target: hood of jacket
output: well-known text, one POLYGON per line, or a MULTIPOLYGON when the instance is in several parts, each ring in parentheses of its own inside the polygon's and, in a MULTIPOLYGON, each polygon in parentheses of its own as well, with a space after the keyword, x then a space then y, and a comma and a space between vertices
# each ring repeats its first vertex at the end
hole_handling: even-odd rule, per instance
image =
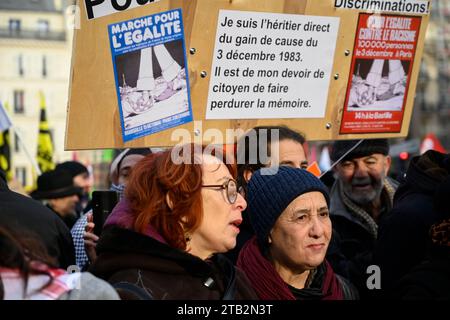
POLYGON ((429 195, 433 195, 438 185, 442 182, 444 178, 450 174, 450 154, 443 154, 433 150, 429 150, 422 155, 414 157, 411 161, 406 173, 406 177, 399 187, 395 195, 394 201, 397 201, 402 198, 407 194, 411 192, 416 192, 429 195))

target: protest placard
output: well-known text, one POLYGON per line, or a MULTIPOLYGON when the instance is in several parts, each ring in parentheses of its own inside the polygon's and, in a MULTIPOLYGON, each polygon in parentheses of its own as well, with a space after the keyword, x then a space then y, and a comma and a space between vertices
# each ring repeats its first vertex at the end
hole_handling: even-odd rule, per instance
POLYGON ((400 132, 404 113, 404 108, 409 87, 412 65, 414 60, 421 21, 420 17, 416 17, 392 15, 375 15, 360 13, 349 79, 340 133, 400 132))
POLYGON ((403 137, 408 133, 429 11, 429 1, 416 0, 408 7, 402 1, 364 1, 369 7, 355 7, 356 1, 314 0, 238 0, 181 0, 139 1, 79 0, 79 25, 74 34, 72 67, 65 147, 67 150, 156 146, 169 146, 188 141, 200 143, 233 143, 236 139, 236 130, 244 131, 258 125, 287 125, 306 134, 307 140, 327 140, 360 138, 403 137), (378 97, 370 103, 364 104, 361 95, 358 104, 349 104, 353 80, 357 79, 358 65, 360 71, 359 75, 367 84, 367 77, 362 71, 377 60, 384 60, 383 68, 391 63, 389 57, 376 58, 356 51, 363 49, 355 40, 362 29, 361 14, 369 16, 400 17, 411 18, 411 29, 399 30, 403 32, 415 32, 414 48, 407 51, 413 55, 396 58, 404 71, 404 93, 398 85, 391 98, 381 94, 383 86, 378 86, 378 97), (161 37, 161 43, 149 37, 153 27, 161 29, 162 25, 143 26, 145 18, 152 20, 166 12, 179 12, 179 18, 169 21, 172 35, 161 37), (390 112, 396 120, 395 125, 384 123, 381 127, 370 119, 372 112, 390 112), (157 56, 166 56, 165 60, 175 65, 170 73, 178 79, 174 84, 163 72, 157 56), (360 118, 360 127, 365 129, 354 129, 350 115, 355 115, 358 108, 379 108, 375 110, 365 109, 360 118), (165 99, 160 95, 170 86, 172 95, 165 99), (133 25, 133 31, 121 29, 123 23, 133 25), (179 32, 173 28, 178 21, 181 27, 179 32), (141 56, 146 62, 146 67, 141 68, 141 56))
POLYGON ((337 17, 330 17, 221 10, 219 14, 208 99, 205 119, 261 119, 292 118, 324 118, 339 22, 337 17), (321 53, 328 59, 317 59, 317 52, 321 53))
POLYGON ((183 27, 181 16, 181 10, 177 9, 112 24, 108 26, 113 61, 122 130, 123 140, 128 141, 192 121, 192 111, 189 94, 189 80, 188 80, 183 27))

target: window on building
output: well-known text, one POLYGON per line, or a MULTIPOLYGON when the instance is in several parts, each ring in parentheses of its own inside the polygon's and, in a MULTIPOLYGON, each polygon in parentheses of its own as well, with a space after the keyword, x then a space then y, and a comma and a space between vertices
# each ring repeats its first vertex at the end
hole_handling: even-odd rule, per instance
POLYGON ((49 32, 49 22, 48 20, 44 20, 40 19, 38 22, 37 26, 39 34, 45 34, 49 32))
POLYGON ((24 112, 24 91, 22 90, 15 90, 14 93, 14 112, 17 114, 23 114, 24 112))
POLYGON ((24 67, 23 56, 21 53, 18 57, 18 73, 20 77, 24 76, 24 67))
POLYGON ((46 78, 48 73, 47 68, 47 59, 45 55, 42 58, 42 77, 45 78, 46 78))
POLYGON ((17 134, 14 134, 14 151, 17 153, 21 152, 20 151, 20 142, 18 137, 17 134))
POLYGON ((27 171, 25 167, 16 167, 15 170, 15 176, 18 181, 21 182, 22 185, 25 186, 27 185, 27 174, 26 176, 27 171))
POLYGON ((10 33, 19 33, 21 29, 21 21, 18 19, 10 19, 9 22, 9 29, 10 33))

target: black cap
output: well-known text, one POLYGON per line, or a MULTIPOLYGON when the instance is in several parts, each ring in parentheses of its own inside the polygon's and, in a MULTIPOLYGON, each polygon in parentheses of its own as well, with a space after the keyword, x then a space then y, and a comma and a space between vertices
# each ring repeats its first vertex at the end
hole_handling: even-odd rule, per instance
MULTIPOLYGON (((367 156, 378 153, 378 154, 389 155, 389 144, 387 139, 367 139, 364 140, 342 160, 350 160, 356 158, 367 156)), ((357 144, 361 140, 340 140, 334 142, 331 152, 330 157, 333 162, 335 162, 339 159, 349 150, 357 144)))
POLYGON ((72 178, 77 176, 78 175, 83 173, 87 173, 89 174, 88 170, 84 165, 77 161, 67 161, 57 165, 55 169, 58 170, 64 170, 68 172, 71 176, 72 178))
POLYGON ((51 171, 46 172, 39 176, 37 180, 37 189, 29 194, 33 199, 54 199, 61 198, 73 195, 80 195, 82 191, 82 188, 76 187, 73 183, 73 179, 67 171, 55 169, 51 171))

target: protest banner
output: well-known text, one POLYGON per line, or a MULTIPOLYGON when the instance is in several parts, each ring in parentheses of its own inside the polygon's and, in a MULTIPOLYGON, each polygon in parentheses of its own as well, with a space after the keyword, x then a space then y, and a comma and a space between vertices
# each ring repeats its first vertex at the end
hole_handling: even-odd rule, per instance
POLYGON ((405 6, 402 1, 368 1, 365 8, 356 8, 353 1, 273 0, 193 0, 127 1, 121 3, 109 0, 97 1, 85 0, 77 2, 80 7, 79 29, 75 29, 65 148, 69 150, 157 146, 170 146, 186 140, 202 143, 232 143, 236 138, 236 129, 246 130, 258 125, 287 125, 306 134, 308 140, 329 140, 358 138, 405 137, 408 132, 429 10, 429 1, 415 0, 412 6, 405 6), (345 115, 354 112, 347 107, 354 72, 360 58, 356 54, 355 39, 362 28, 361 14, 406 17, 412 17, 414 29, 402 31, 416 31, 413 57, 400 59, 406 76, 405 90, 402 97, 401 118, 394 127, 384 126, 380 130, 346 131, 349 121, 345 115), (156 24, 155 20, 166 13, 178 13, 178 19, 173 14, 168 25, 156 24), (164 74, 158 56, 174 67, 164 74), (158 29, 173 33, 155 37, 154 28, 158 29), (172 90, 166 100, 160 95, 168 88, 172 90), (141 57, 145 58, 146 66, 141 65, 141 57), (167 80, 175 75, 176 81, 167 80))

